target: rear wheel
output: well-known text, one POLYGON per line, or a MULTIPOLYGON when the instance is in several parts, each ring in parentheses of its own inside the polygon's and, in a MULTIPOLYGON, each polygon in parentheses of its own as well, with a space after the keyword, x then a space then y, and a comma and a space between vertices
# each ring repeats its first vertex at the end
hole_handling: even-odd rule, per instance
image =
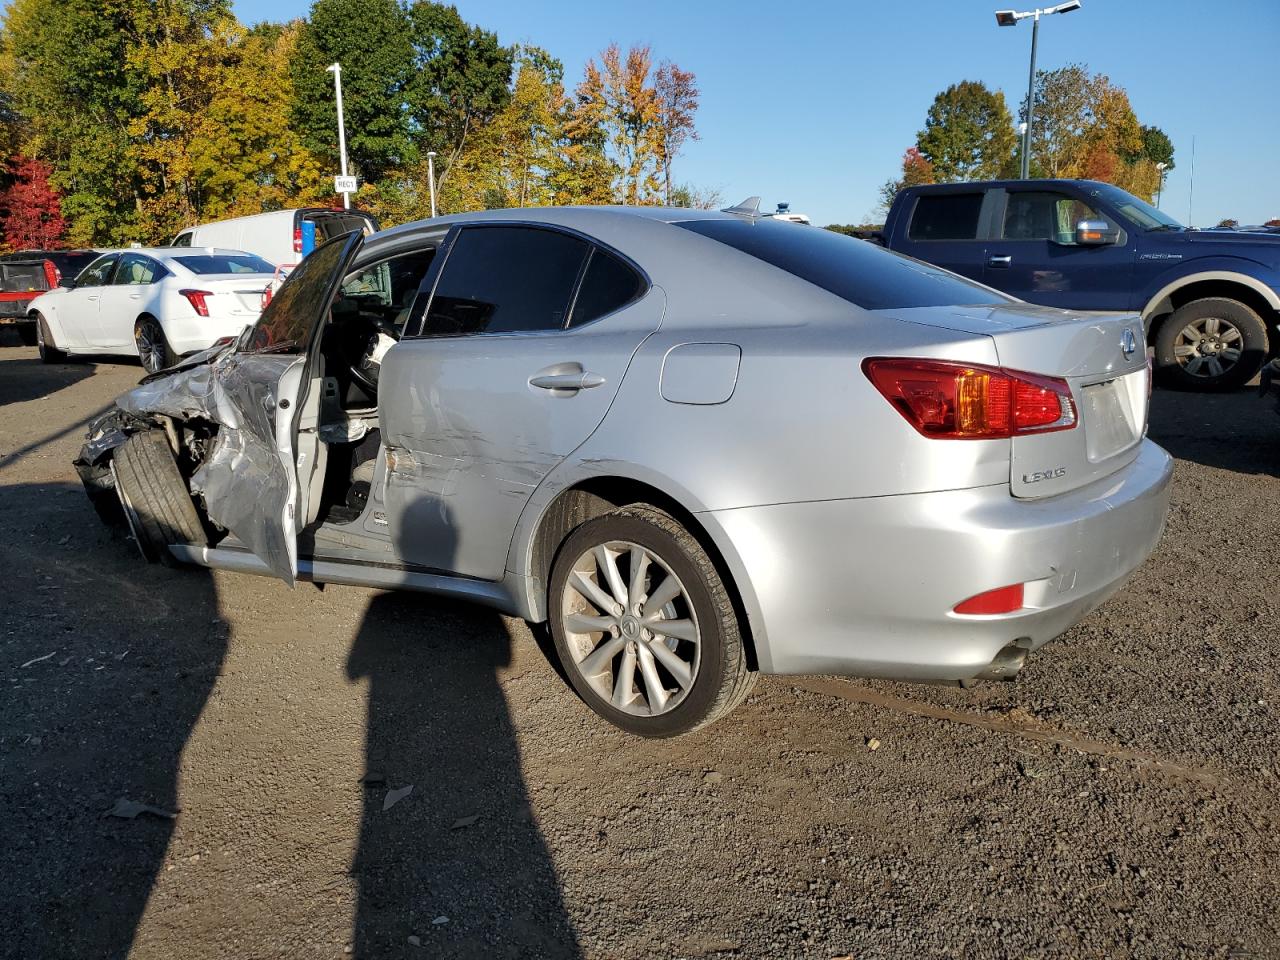
POLYGON ((648 737, 667 737, 690 732, 725 715, 747 697, 757 675, 749 669, 733 603, 711 559, 695 538, 667 513, 640 504, 590 520, 576 529, 564 542, 553 565, 548 600, 550 627, 559 658, 574 689, 593 710, 623 730, 648 737))
POLYGON ((1169 385, 1196 391, 1209 391, 1234 389, 1248 382, 1260 369, 1268 353, 1268 335, 1266 325, 1258 314, 1245 304, 1226 298, 1203 298, 1183 305, 1162 322, 1155 338, 1155 361, 1162 380, 1169 385))
POLYGON ((144 316, 137 319, 134 332, 136 349, 143 367, 149 373, 155 373, 172 365, 176 359, 168 344, 162 328, 156 318, 144 316))
POLYGON ((117 493, 130 529, 144 558, 149 561, 177 565, 167 548, 172 544, 205 544, 206 537, 199 517, 164 433, 157 429, 133 435, 116 450, 111 468, 117 493))
POLYGON ((36 343, 41 361, 45 363, 52 363, 64 361, 68 358, 66 353, 56 348, 51 336, 47 322, 41 314, 36 313, 35 320, 36 343))

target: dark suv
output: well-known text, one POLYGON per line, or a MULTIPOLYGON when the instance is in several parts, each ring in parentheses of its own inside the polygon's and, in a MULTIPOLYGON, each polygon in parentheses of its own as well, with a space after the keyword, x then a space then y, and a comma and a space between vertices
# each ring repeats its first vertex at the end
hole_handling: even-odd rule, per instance
POLYGON ((1238 387, 1255 375, 1280 339, 1280 235, 1189 230, 1153 206, 1112 185, 1079 179, 958 183, 907 188, 896 196, 884 227, 883 241, 888 248, 941 266, 1028 301, 1067 309, 1139 312, 1143 316, 1158 369, 1166 383, 1200 390, 1238 387))
POLYGON ((0 255, 0 324, 15 324, 22 342, 29 346, 37 345, 36 323, 28 315, 28 306, 34 298, 60 284, 64 278, 72 279, 99 254, 94 250, 64 250, 60 251, 25 251, 0 255))

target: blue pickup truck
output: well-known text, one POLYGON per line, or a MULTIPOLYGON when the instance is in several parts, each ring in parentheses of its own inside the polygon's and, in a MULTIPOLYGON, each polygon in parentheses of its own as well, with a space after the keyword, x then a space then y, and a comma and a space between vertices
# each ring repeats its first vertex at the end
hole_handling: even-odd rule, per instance
POLYGON ((1184 227, 1163 212, 1115 186, 1081 179, 976 182, 910 187, 896 194, 880 239, 888 248, 949 269, 1029 302, 1076 310, 1130 311, 1142 314, 1160 378, 1167 384, 1197 390, 1234 389, 1254 377, 1280 340, 1280 235, 1193 230, 1184 227))

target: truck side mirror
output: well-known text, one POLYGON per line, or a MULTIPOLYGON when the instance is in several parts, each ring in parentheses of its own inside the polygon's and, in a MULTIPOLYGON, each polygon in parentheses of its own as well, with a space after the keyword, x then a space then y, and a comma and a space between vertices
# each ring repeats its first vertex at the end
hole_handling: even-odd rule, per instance
POLYGON ((1076 245, 1093 246, 1107 245, 1117 243, 1119 239, 1119 229, 1104 220, 1079 220, 1076 226, 1075 235, 1075 241, 1076 245))

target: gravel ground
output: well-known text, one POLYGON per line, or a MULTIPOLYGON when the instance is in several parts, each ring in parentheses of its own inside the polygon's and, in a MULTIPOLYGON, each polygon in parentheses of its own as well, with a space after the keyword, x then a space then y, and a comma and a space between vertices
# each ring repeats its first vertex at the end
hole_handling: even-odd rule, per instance
POLYGON ((86 420, 139 378, 129 362, 40 366, 31 348, 0 346, 0 685, 0 956, 18 958, 582 957, 587 958, 1280 957, 1280 739, 1277 655, 1280 651, 1280 417, 1249 392, 1217 398, 1157 393, 1151 434, 1179 458, 1169 528, 1155 557, 1101 610, 1033 658, 1019 682, 964 689, 826 678, 765 678, 745 706, 714 727, 675 742, 633 740, 595 720, 555 673, 526 624, 449 601, 341 587, 286 586, 266 579, 142 565, 130 542, 98 525, 70 466, 86 420), (177 816, 104 817, 122 797, 177 816))

